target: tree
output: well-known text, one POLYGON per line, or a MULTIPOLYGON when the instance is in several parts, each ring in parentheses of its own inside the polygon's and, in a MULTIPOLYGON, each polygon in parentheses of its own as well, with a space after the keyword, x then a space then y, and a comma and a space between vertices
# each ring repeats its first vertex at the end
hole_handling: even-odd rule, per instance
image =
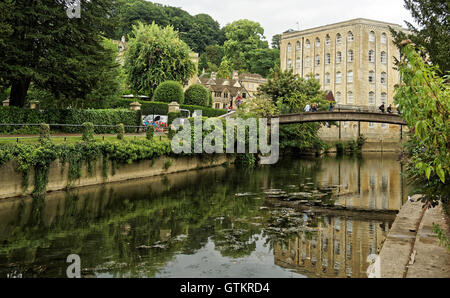
POLYGON ((199 64, 199 73, 200 73, 205 69, 207 73, 208 72, 216 72, 222 61, 224 54, 224 49, 222 46, 216 45, 208 45, 210 46, 206 46, 205 51, 204 53, 200 55, 199 64))
POLYGON ((402 40, 411 39, 417 46, 426 48, 426 52, 423 52, 424 55, 428 54, 430 59, 433 64, 438 65, 440 69, 444 74, 450 71, 450 61, 447 54, 450 53, 450 21, 449 12, 450 6, 448 1, 436 0, 405 0, 404 6, 410 11, 418 26, 417 28, 409 22, 405 22, 412 34, 406 34, 403 32, 397 32, 391 29, 391 31, 397 44, 402 40))
POLYGON ((280 49, 281 39, 281 34, 277 34, 272 37, 272 44, 271 42, 272 49, 278 49, 278 50, 280 49))
POLYGON ((182 85, 178 82, 174 81, 166 81, 162 83, 156 88, 153 98, 155 101, 166 102, 178 102, 179 104, 183 104, 184 102, 184 93, 182 85))
POLYGON ((277 49, 271 49, 267 48, 265 49, 260 49, 252 50, 249 54, 250 68, 250 72, 253 73, 259 74, 264 77, 267 77, 275 66, 280 64, 280 51, 277 49))
POLYGON ((190 50, 186 43, 179 39, 178 34, 170 25, 162 29, 154 23, 151 26, 140 23, 133 27, 132 36, 128 44, 129 48, 126 54, 125 65, 125 69, 128 76, 128 81, 131 89, 136 92, 141 93, 145 93, 152 98, 155 88, 164 81, 171 80, 184 84, 195 74, 195 66, 190 57, 190 50))
POLYGON ((210 92, 203 85, 199 84, 194 84, 189 87, 185 92, 185 102, 183 103, 190 105, 209 106, 209 100, 210 92))
POLYGON ((87 94, 97 87, 100 83, 98 74, 108 62, 109 57, 102 45, 102 32, 108 31, 112 25, 112 19, 108 17, 112 13, 114 1, 110 0, 89 1, 85 0, 80 1, 82 18, 69 18, 66 12, 68 7, 66 1, 7 1, 1 3, 1 9, 8 8, 6 18, 0 21, 0 28, 8 36, 0 41, 0 51, 2 55, 0 62, 0 76, 1 80, 11 86, 10 104, 20 107, 24 106, 27 93, 32 81, 41 88, 49 91, 57 98, 78 98, 85 99, 87 94))
POLYGON ((224 58, 228 60, 232 63, 233 69, 243 71, 250 71, 251 67, 250 62, 251 51, 258 49, 263 49, 268 48, 268 43, 264 39, 264 30, 259 23, 244 19, 245 20, 239 20, 227 25, 223 29, 227 39, 224 44, 225 54, 224 58))
POLYGON ((414 131, 407 147, 409 156, 408 171, 415 184, 421 186, 425 199, 434 205, 440 200, 448 203, 450 198, 450 186, 448 182, 450 174, 450 139, 450 124, 449 120, 450 104, 450 93, 449 76, 439 77, 440 72, 437 66, 431 66, 422 59, 424 48, 419 52, 415 50, 415 46, 406 41, 401 44, 403 57, 398 65, 402 79, 402 83, 396 86, 396 92, 394 98, 396 104, 398 104, 403 118, 414 131))
POLYGON ((218 70, 217 77, 217 78, 221 78, 225 79, 226 78, 230 78, 231 75, 233 71, 231 64, 228 60, 224 59, 223 59, 218 70))

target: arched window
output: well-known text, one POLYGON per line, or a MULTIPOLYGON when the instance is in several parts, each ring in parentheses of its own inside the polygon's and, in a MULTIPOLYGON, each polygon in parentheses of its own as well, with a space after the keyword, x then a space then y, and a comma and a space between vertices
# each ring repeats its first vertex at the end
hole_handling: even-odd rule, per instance
POLYGON ((341 44, 342 42, 342 37, 340 33, 339 32, 336 36, 336 42, 337 44, 341 44))
POLYGON ((342 97, 341 96, 341 92, 337 92, 336 95, 336 102, 339 103, 341 102, 342 97))
POLYGON ((386 64, 387 61, 386 56, 386 52, 382 51, 380 56, 381 58, 381 63, 386 64))
POLYGON ((374 83, 375 81, 375 75, 374 71, 369 71, 369 74, 368 79, 369 83, 374 83))
POLYGON ((354 55, 353 54, 353 50, 349 50, 348 53, 347 62, 353 62, 354 55))
POLYGON ((336 63, 341 63, 342 61, 342 54, 339 50, 336 55, 336 63))
POLYGON ((386 84, 387 80, 387 76, 386 72, 382 72, 381 75, 380 83, 382 84, 386 84))
POLYGON ((354 103, 354 100, 352 91, 349 91, 347 95, 347 103, 351 104, 354 103))
POLYGON ((372 30, 369 34, 369 42, 374 42, 375 40, 375 34, 372 30))
POLYGON ((326 73, 325 76, 325 84, 330 84, 330 73, 326 73))
POLYGON ((296 50, 300 50, 301 49, 301 45, 299 41, 297 41, 296 46, 296 50))
POLYGON ((348 42, 352 42, 354 39, 353 33, 350 31, 349 30, 347 37, 348 42))
POLYGON ((318 38, 316 38, 315 42, 315 46, 318 47, 320 46, 320 39, 318 38))
POLYGON ((347 78, 347 83, 353 83, 353 71, 348 71, 347 78))
POLYGON ((291 43, 288 43, 287 50, 288 53, 291 53, 292 49, 292 47, 291 43))
POLYGON ((290 59, 288 59, 288 69, 291 69, 292 67, 292 60, 290 59))
POLYGON ((305 59, 305 67, 310 67, 310 58, 308 55, 305 59))
POLYGON ((326 38, 325 44, 328 46, 331 44, 331 39, 329 35, 327 33, 326 38))
POLYGON ((368 100, 368 104, 371 105, 375 105, 375 93, 373 92, 369 92, 368 100))
POLYGON ((341 72, 338 71, 336 74, 336 83, 339 84, 342 82, 342 76, 341 72))
POLYGON ((330 64, 331 62, 331 54, 329 53, 326 54, 325 62, 326 64, 330 64))
POLYGON ((305 43, 306 48, 308 48, 309 50, 310 46, 310 42, 308 38, 305 43))
POLYGON ((381 92, 381 102, 386 104, 387 102, 387 95, 384 91, 382 94, 381 92))
POLYGON ((315 65, 318 66, 320 65, 320 55, 316 55, 315 60, 315 65))
POLYGON ((296 60, 296 68, 301 68, 301 60, 302 59, 298 58, 296 60))
POLYGON ((369 55, 368 53, 369 58, 369 62, 375 62, 375 52, 373 50, 369 50, 369 55))
POLYGON ((386 33, 382 33, 381 36, 381 42, 382 44, 386 44, 387 40, 387 36, 386 33))

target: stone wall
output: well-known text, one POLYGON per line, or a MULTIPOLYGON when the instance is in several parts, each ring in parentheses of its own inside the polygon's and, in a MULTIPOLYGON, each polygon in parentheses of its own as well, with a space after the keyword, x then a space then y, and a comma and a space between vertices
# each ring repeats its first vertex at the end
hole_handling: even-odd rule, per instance
MULTIPOLYGON (((74 181, 69 181, 68 176, 69 164, 62 165, 59 161, 53 162, 50 167, 49 180, 47 187, 47 191, 55 191, 65 189, 69 186, 72 187, 79 187, 134 179, 155 176, 210 167, 218 166, 233 161, 232 156, 220 155, 211 156, 171 157, 163 157, 153 160, 146 160, 129 164, 122 164, 115 171, 114 176, 111 162, 109 165, 107 178, 103 174, 103 162, 101 158, 94 164, 92 174, 89 173, 85 164, 82 168, 81 178, 74 181)), ((26 190, 24 190, 23 183, 24 180, 21 173, 17 171, 15 162, 9 162, 0 167, 0 199, 31 194, 34 188, 34 170, 30 170, 29 177, 29 184, 26 190)))

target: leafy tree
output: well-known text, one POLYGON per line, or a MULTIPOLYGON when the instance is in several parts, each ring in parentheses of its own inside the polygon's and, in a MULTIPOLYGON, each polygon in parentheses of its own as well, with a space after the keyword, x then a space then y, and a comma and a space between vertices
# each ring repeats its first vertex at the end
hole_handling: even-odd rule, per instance
POLYGON ((209 104, 209 100, 210 92, 203 85, 199 84, 194 84, 189 87, 185 92, 185 99, 184 103, 188 105, 210 106, 209 104))
POLYGON ((231 64, 228 60, 224 59, 223 59, 218 70, 217 77, 220 78, 230 78, 231 75, 233 71, 231 64))
POLYGON ((151 26, 140 23, 133 27, 132 37, 129 42, 125 62, 125 69, 128 76, 128 81, 131 89, 140 93, 145 93, 152 98, 154 91, 159 84, 168 80, 171 80, 186 84, 191 77, 195 74, 195 66, 191 60, 189 47, 183 41, 179 39, 178 34, 171 26, 161 28, 154 23, 151 26))
POLYGON ((264 77, 267 77, 275 66, 280 64, 280 51, 277 49, 271 49, 267 48, 265 49, 257 49, 251 51, 249 56, 250 66, 250 72, 254 73, 259 74, 264 77))
POLYGON ((281 34, 277 34, 272 37, 272 41, 271 45, 273 49, 280 49, 281 39, 281 34))
POLYGON ((184 100, 184 93, 182 85, 178 82, 174 81, 167 81, 162 83, 157 87, 157 88, 154 93, 153 99, 156 101, 163 102, 177 102, 181 104, 183 104, 184 100))
POLYGON ((201 73, 204 69, 208 72, 216 72, 222 61, 224 54, 224 49, 222 46, 216 45, 209 45, 211 46, 206 46, 205 51, 201 56, 200 54, 199 67, 199 73, 201 73))
POLYGON ((403 40, 410 39, 418 46, 424 47, 427 51, 422 54, 428 54, 433 64, 438 65, 440 69, 444 74, 450 71, 450 62, 448 58, 448 53, 450 53, 450 21, 449 12, 450 6, 448 1, 434 0, 405 0, 405 8, 409 10, 419 27, 416 27, 409 22, 405 22, 412 34, 407 34, 403 32, 397 32, 391 28, 396 44, 403 40))
POLYGON ((102 45, 101 33, 111 30, 113 19, 109 17, 112 13, 114 0, 101 0, 95 1, 81 0, 81 18, 68 18, 66 11, 67 7, 66 1, 7 1, 1 3, 0 10, 7 9, 6 18, 0 20, 0 30, 7 36, 0 39, 0 51, 2 55, 0 62, 0 80, 11 86, 11 105, 18 106, 24 106, 27 93, 32 81, 41 88, 50 91, 57 99, 62 97, 85 99, 87 94, 100 85, 99 74, 109 62, 109 55, 102 45))
POLYGON ((402 77, 402 83, 396 86, 395 103, 398 104, 403 118, 413 130, 411 139, 407 147, 410 159, 408 166, 410 176, 417 184, 422 186, 422 190, 425 195, 425 199, 434 205, 440 200, 448 203, 450 195, 449 179, 450 173, 450 155, 449 148, 450 124, 449 120, 450 104, 450 97, 449 76, 440 77, 438 67, 429 65, 420 57, 426 49, 422 48, 421 52, 415 51, 415 45, 405 42, 401 44, 403 57, 398 66, 402 77))

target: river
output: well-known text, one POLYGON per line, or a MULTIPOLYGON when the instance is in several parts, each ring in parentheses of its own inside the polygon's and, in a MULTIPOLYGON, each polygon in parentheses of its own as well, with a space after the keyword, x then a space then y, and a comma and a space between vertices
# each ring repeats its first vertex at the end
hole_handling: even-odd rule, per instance
POLYGON ((398 211, 407 197, 406 183, 401 176, 402 167, 396 154, 366 153, 361 158, 328 156, 318 159, 285 158, 275 165, 261 166, 255 169, 238 169, 233 166, 212 168, 124 182, 51 193, 37 198, 26 197, 0 200, 0 277, 66 277, 67 256, 74 253, 81 257, 81 277, 367 277, 368 257, 378 253, 398 211))

